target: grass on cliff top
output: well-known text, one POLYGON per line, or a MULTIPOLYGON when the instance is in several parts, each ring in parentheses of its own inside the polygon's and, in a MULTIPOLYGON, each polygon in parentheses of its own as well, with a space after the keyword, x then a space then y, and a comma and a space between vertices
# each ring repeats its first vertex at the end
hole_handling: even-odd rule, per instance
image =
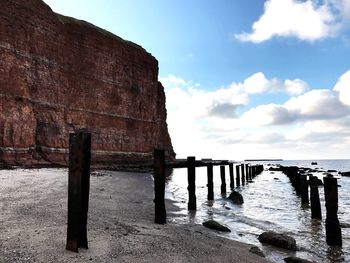
POLYGON ((96 30, 104 35, 111 37, 113 37, 112 38, 125 43, 132 46, 142 50, 143 51, 145 51, 145 49, 133 42, 125 40, 122 38, 106 30, 96 26, 86 21, 77 19, 72 17, 66 16, 56 13, 55 13, 59 20, 62 24, 77 24, 79 25, 88 27, 96 30))

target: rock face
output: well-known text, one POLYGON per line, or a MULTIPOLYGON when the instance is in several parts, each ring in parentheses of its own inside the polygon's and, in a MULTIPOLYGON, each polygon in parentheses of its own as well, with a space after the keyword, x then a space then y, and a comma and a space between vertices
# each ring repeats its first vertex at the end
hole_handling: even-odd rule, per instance
POLYGON ((110 33, 85 22, 56 14, 41 0, 0 0, 0 163, 26 165, 52 163, 65 164, 67 160, 69 133, 85 127, 92 135, 92 161, 143 160, 151 158, 154 147, 165 148, 168 158, 175 158, 167 128, 164 90, 158 79, 158 61, 138 45, 124 40, 110 33))

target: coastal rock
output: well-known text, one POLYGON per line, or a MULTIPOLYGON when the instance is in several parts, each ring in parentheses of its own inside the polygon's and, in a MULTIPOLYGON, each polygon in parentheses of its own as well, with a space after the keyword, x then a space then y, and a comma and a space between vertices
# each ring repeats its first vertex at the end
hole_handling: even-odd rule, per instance
POLYGON ((231 230, 227 227, 221 224, 214 220, 209 220, 204 222, 203 221, 203 226, 204 226, 211 229, 223 232, 231 232, 231 230))
POLYGON ((244 203, 244 201, 243 197, 240 193, 236 191, 232 191, 228 198, 231 202, 232 200, 232 203, 240 205, 244 203))
POLYGON ((253 253, 262 257, 266 257, 265 256, 263 252, 259 247, 255 246, 254 246, 250 248, 249 251, 249 252, 253 253))
POLYGON ((286 249, 295 251, 297 250, 296 243, 296 242, 294 238, 285 234, 283 234, 271 231, 267 231, 267 232, 262 233, 258 238, 260 242, 269 244, 278 247, 286 249))
POLYGON ((346 171, 348 172, 339 172, 340 175, 345 176, 349 176, 350 178, 350 171, 346 171))
POLYGON ((107 161, 146 160, 151 159, 154 148, 164 148, 168 158, 172 160, 175 156, 167 129, 164 88, 158 80, 158 61, 138 45, 120 38, 87 22, 56 14, 41 0, 8 0, 1 2, 0 17, 0 163, 11 165, 67 164, 69 133, 85 128, 92 133, 92 162, 107 161))
POLYGON ((287 263, 314 263, 316 262, 307 260, 297 257, 287 257, 283 259, 285 260, 284 261, 287 263))

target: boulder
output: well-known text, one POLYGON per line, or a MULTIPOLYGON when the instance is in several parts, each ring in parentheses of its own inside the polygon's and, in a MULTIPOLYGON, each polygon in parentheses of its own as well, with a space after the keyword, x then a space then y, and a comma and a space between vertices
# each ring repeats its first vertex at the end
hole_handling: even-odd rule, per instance
POLYGON ((223 232, 231 232, 231 230, 227 227, 221 224, 214 220, 209 220, 204 222, 203 221, 203 226, 204 226, 211 229, 223 232))
POLYGON ((295 251, 297 250, 296 243, 295 239, 292 237, 285 234, 279 233, 272 231, 268 231, 263 233, 258 237, 258 238, 260 242, 269 244, 278 247, 286 249, 295 251))
POLYGON ((244 202, 243 196, 238 192, 236 191, 232 191, 228 198, 231 202, 232 200, 232 203, 237 204, 243 204, 244 202))

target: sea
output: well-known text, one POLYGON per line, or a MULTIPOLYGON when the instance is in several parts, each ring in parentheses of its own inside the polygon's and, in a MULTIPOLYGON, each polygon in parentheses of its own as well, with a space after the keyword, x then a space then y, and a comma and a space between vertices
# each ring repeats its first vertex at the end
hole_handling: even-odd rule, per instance
MULTIPOLYGON (((284 257, 295 256, 315 262, 325 263, 350 262, 350 177, 341 176, 338 172, 350 171, 350 158, 340 160, 294 160, 272 161, 248 162, 252 164, 263 164, 265 169, 261 174, 254 178, 252 182, 234 189, 241 193, 245 202, 241 205, 232 204, 226 197, 220 194, 220 186, 221 182, 219 166, 214 167, 214 201, 207 201, 207 171, 205 167, 196 168, 196 184, 197 212, 187 211, 188 194, 187 189, 187 169, 174 169, 167 183, 166 190, 166 198, 173 200, 180 211, 171 215, 169 219, 173 224, 202 224, 205 220, 213 219, 231 228, 231 233, 216 233, 226 238, 258 246, 269 260, 273 262, 284 262, 284 257), (281 172, 267 170, 277 165, 305 167, 314 169, 313 175, 321 179, 325 176, 325 172, 333 169, 337 172, 331 172, 338 181, 338 217, 342 227, 342 247, 327 246, 325 234, 325 226, 326 212, 323 186, 319 187, 322 215, 322 220, 311 219, 311 206, 301 204, 301 198, 297 196, 287 176, 281 172), (296 239, 298 250, 294 252, 263 244, 258 241, 258 235, 269 230, 286 233, 296 239), (318 165, 311 165, 314 161, 318 165)), ((228 167, 226 167, 226 178, 227 190, 229 195, 229 174, 228 167)))

